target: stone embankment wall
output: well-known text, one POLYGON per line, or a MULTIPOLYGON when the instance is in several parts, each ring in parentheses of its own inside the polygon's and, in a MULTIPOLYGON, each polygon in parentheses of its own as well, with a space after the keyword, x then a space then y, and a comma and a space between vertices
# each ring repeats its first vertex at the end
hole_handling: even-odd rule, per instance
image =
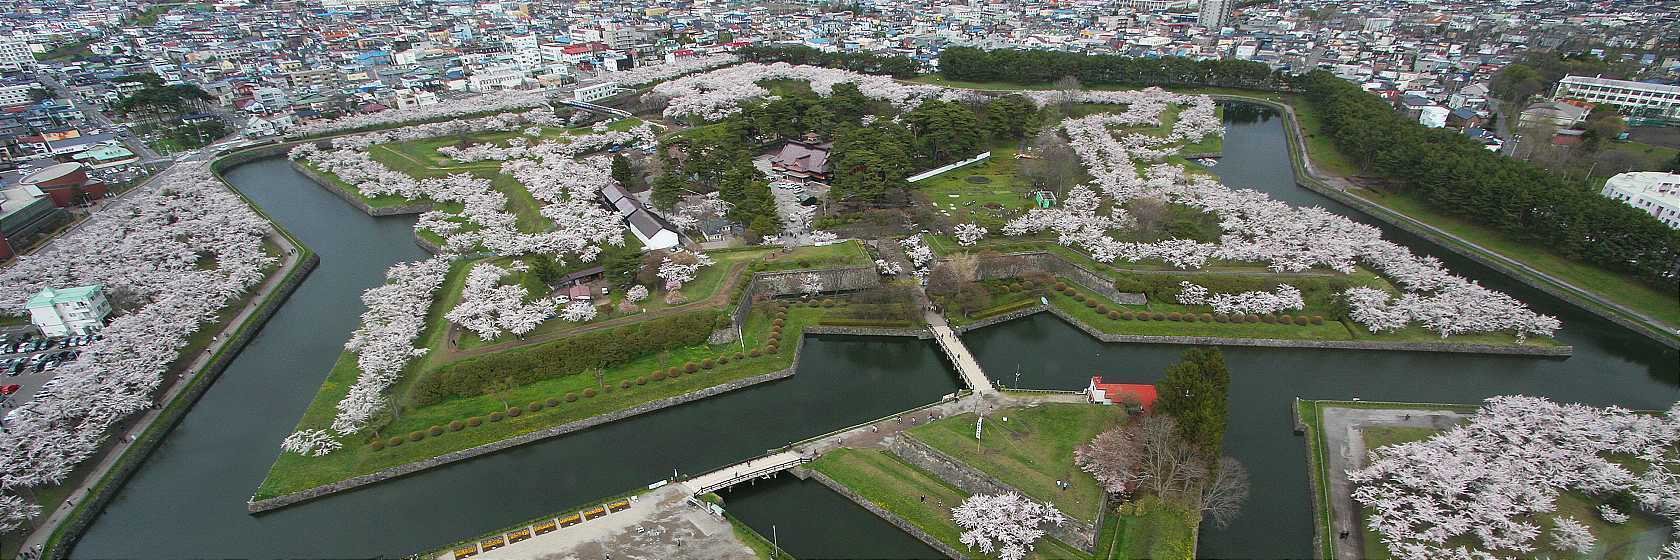
MULTIPOLYGON (((896 456, 971 495, 1011 493, 1026 494, 994 477, 968 465, 908 436, 902 436, 895 439, 888 449, 896 456)), ((1067 522, 1059 526, 1045 526, 1047 534, 1065 543, 1088 552, 1095 551, 1096 529, 1091 523, 1069 517, 1067 522)))
POLYGON ((1115 302, 1128 305, 1143 305, 1148 301, 1143 294, 1124 292, 1115 289, 1111 281, 1104 276, 1054 254, 1040 251, 1032 252, 1013 253, 980 259, 978 275, 982 279, 1014 278, 1034 273, 1044 273, 1064 277, 1115 302))
POLYGON ((969 557, 894 514, 884 509, 820 472, 813 470, 808 470, 810 478, 815 479, 821 484, 838 493, 903 531, 952 559, 962 560, 969 557))
POLYGON ((272 510, 339 492, 384 481, 446 464, 496 452, 528 443, 572 433, 608 423, 767 382, 788 378, 795 374, 803 342, 802 338, 794 351, 793 364, 784 369, 650 402, 605 414, 590 417, 487 444, 388 468, 372 473, 276 497, 248 502, 248 512, 255 513, 272 510))
POLYGON ((880 286, 880 275, 873 266, 828 269, 807 269, 756 273, 748 281, 748 285, 739 298, 738 305, 731 318, 736 327, 744 326, 746 317, 751 313, 754 295, 781 296, 799 294, 805 275, 818 274, 824 292, 850 291, 874 288, 880 286))

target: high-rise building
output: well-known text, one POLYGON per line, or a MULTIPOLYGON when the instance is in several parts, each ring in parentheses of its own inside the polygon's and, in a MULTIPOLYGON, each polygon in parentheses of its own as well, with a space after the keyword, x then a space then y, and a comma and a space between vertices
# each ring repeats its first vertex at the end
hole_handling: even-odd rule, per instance
POLYGON ((1223 28, 1229 23, 1232 7, 1234 0, 1201 0, 1198 20, 1198 24, 1207 29, 1216 30, 1223 28))
POLYGON ((33 68, 37 61, 26 40, 14 37, 8 38, 0 38, 0 69, 11 71, 33 68))

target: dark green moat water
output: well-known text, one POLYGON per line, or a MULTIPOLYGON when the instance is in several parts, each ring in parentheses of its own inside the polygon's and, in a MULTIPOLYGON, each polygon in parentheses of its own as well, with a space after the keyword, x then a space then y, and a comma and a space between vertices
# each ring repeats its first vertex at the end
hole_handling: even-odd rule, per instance
MULTIPOLYGON (((930 343, 908 339, 808 337, 795 377, 256 516, 245 514, 245 502, 278 453, 278 443, 294 426, 363 310, 358 294, 379 282, 388 265, 424 257, 411 241, 412 218, 369 218, 296 174, 283 159, 269 159, 233 168, 227 179, 322 256, 321 265, 146 463, 74 550, 75 557, 295 557, 396 556, 412 553, 651 482, 677 469, 691 473, 741 460, 780 445, 936 400, 958 383, 930 343)), ((1204 527, 1199 550, 1204 557, 1310 558, 1312 527, 1303 443, 1291 433, 1289 407, 1293 397, 1472 403, 1495 394, 1528 394, 1599 405, 1662 409, 1680 398, 1680 355, 1398 231, 1389 238, 1443 259, 1453 271, 1505 291, 1566 322, 1558 339, 1576 348, 1568 360, 1386 352, 1226 349, 1234 380, 1226 452, 1248 464, 1255 486, 1245 514, 1226 529, 1204 527)), ((1018 364, 1023 387, 1078 389, 1093 375, 1149 383, 1183 350, 1174 346, 1103 344, 1045 314, 967 334, 965 338, 988 372, 1010 386, 1018 364)), ((784 548, 801 557, 919 557, 933 551, 826 489, 787 476, 725 494, 732 511, 767 537, 775 530, 784 548)), ((1214 170, 1231 186, 1253 188, 1294 204, 1316 205, 1360 219, 1356 213, 1293 184, 1280 118, 1256 105, 1228 105, 1224 160, 1214 170)))

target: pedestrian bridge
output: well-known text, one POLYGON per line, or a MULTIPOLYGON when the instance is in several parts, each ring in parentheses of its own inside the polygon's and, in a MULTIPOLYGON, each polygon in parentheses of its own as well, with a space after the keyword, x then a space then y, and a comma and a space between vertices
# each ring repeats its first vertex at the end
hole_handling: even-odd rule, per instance
POLYGON ((995 388, 976 360, 950 327, 941 320, 939 323, 930 323, 930 328, 938 345, 955 367, 964 381, 975 395, 995 392, 995 388))
POLYGON ((632 116, 632 114, 623 110, 604 106, 584 101, 572 100, 563 100, 564 104, 593 112, 607 114, 622 118, 627 118, 632 116))
POLYGON ((725 488, 738 483, 773 474, 806 463, 810 460, 796 451, 790 450, 758 457, 739 464, 729 466, 691 478, 681 483, 693 495, 703 494, 725 488))

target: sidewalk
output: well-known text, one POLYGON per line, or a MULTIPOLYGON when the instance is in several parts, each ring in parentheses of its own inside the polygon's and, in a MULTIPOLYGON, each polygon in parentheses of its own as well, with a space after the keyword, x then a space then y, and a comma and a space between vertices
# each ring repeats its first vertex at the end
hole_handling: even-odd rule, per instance
POLYGON ((284 280, 300 261, 297 247, 288 239, 271 228, 268 238, 285 251, 279 266, 257 289, 250 301, 231 321, 227 322, 211 344, 188 364, 183 374, 178 375, 163 394, 158 396, 157 404, 138 417, 126 431, 112 435, 116 443, 104 451, 94 469, 83 478, 62 503, 41 521, 37 518, 36 527, 23 542, 21 551, 44 545, 55 529, 71 515, 76 505, 88 496, 88 492, 104 478, 135 441, 162 413, 167 404, 171 402, 203 372, 211 357, 221 350, 236 330, 255 314, 259 306, 284 280))

